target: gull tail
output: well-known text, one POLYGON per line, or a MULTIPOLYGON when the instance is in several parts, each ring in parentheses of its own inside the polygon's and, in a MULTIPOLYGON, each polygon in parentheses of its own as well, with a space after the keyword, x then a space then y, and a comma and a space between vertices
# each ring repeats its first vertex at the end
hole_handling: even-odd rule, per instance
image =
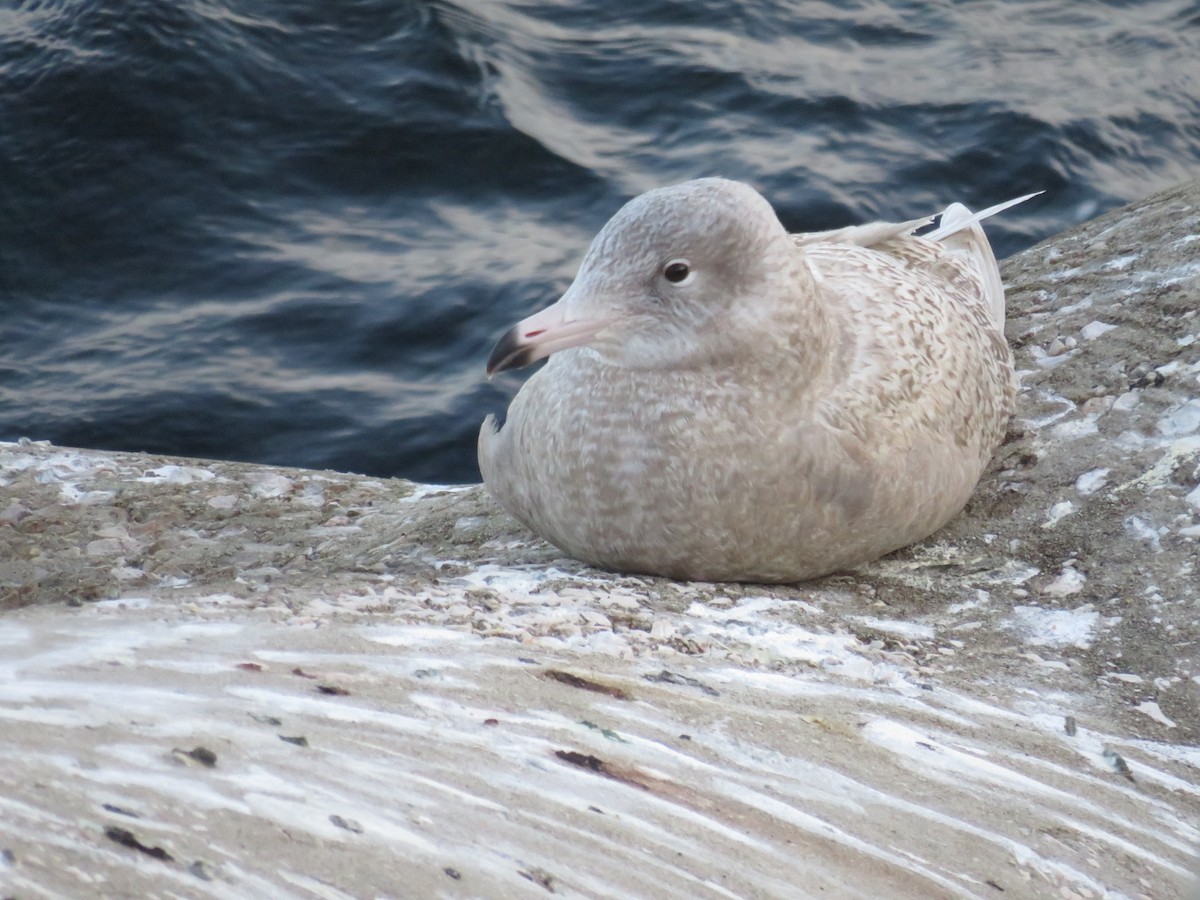
POLYGON ((979 223, 988 218, 1039 195, 1043 192, 1035 192, 987 208, 979 212, 973 212, 961 203, 953 203, 931 221, 909 232, 928 240, 936 241, 955 251, 968 256, 978 268, 992 320, 1002 329, 1005 319, 1005 299, 998 264, 985 233, 979 223))
MULTIPOLYGON (((962 204, 956 203, 950 205, 935 219, 939 220, 933 230, 921 235, 927 239, 940 242, 964 229, 1039 195, 1045 192, 1038 191, 990 207, 979 212, 972 212, 962 204)), ((923 220, 923 225, 930 220, 923 220)))

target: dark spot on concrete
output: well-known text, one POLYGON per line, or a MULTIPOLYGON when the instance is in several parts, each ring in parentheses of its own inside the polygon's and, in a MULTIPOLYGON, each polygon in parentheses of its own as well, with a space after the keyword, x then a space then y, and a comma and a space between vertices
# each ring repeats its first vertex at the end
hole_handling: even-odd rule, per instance
POLYGON ((648 674, 643 676, 645 680, 655 683, 662 683, 686 686, 696 688, 710 696, 720 696, 720 692, 696 679, 666 670, 662 671, 656 674, 648 674))
POLYGON ((113 826, 105 828, 105 836, 111 840, 122 845, 139 851, 150 857, 166 862, 174 862, 173 857, 161 847, 145 845, 129 830, 113 826))
POLYGON ((632 699, 628 693, 622 689, 588 679, 563 671, 553 669, 544 671, 543 676, 548 679, 556 681, 580 689, 603 694, 622 700, 628 700, 632 699))
POLYGON ((360 834, 364 833, 363 826, 357 821, 352 819, 348 819, 336 814, 331 814, 329 817, 331 823, 340 828, 356 834, 360 834))

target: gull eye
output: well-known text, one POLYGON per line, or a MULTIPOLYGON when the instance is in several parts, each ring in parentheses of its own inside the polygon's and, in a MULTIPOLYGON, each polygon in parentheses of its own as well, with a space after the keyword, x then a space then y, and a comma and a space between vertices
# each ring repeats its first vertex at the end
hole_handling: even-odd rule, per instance
POLYGON ((691 272, 690 266, 687 261, 681 260, 675 260, 670 262, 664 267, 663 274, 667 281, 673 284, 679 284, 683 282, 690 276, 691 272))

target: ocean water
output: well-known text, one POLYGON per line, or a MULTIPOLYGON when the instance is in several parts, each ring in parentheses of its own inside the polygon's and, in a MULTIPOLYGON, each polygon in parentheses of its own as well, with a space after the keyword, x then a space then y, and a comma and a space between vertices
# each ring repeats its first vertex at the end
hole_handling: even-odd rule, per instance
POLYGON ((957 199, 977 207, 1040 189, 1045 195, 1000 217, 989 229, 1000 256, 1200 171, 1200 2, 993 0, 909 2, 769 2, 765 0, 339 0, 10 0, 0 3, 0 438, 45 438, 65 444, 301 465, 442 482, 477 481, 474 442, 483 415, 503 409, 525 374, 485 380, 483 364, 495 339, 515 320, 552 301, 568 283, 593 234, 626 199, 650 188, 707 174, 747 180, 766 194, 789 229, 812 230, 881 218, 912 218, 957 199))

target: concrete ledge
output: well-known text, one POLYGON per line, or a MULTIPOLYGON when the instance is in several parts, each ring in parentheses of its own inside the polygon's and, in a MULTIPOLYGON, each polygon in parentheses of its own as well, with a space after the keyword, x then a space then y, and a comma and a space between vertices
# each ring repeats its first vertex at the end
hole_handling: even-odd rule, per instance
POLYGON ((1200 181, 1098 219, 1009 260, 1010 333, 1025 385, 1010 435, 966 513, 933 539, 856 571, 793 587, 702 585, 608 575, 567 560, 498 512, 478 487, 442 488, 331 473, 0 443, 0 792, 0 885, 8 896, 693 896, 1187 896, 1200 830, 1200 553, 1200 181))

